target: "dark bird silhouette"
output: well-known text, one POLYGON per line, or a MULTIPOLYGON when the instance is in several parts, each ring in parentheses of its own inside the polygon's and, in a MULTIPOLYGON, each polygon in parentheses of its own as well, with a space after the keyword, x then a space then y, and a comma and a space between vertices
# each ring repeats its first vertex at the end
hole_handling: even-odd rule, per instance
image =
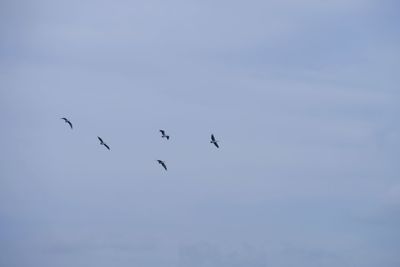
POLYGON ((213 134, 211 134, 211 139, 210 143, 214 144, 218 149, 219 147, 218 142, 220 142, 216 140, 213 134))
POLYGON ((166 138, 168 141, 170 137, 168 134, 167 136, 164 130, 158 130, 161 132, 162 136, 160 137, 165 138, 166 138))
POLYGON ((73 126, 71 122, 66 118, 60 118, 66 122, 64 123, 68 123, 71 129, 73 129, 73 126))
POLYGON ((98 136, 97 136, 100 142, 100 145, 104 145, 109 151, 110 149, 110 147, 98 136))
POLYGON ((167 172, 167 167, 164 161, 160 160, 157 160, 158 163, 162 165, 162 166, 167 172))

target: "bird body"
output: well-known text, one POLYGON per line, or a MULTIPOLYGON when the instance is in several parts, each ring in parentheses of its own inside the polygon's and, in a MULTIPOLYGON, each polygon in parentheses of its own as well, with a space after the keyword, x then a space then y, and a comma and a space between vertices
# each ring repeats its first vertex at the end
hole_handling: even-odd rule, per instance
POLYGON ((60 118, 65 121, 65 123, 69 124, 70 128, 73 129, 73 125, 72 124, 68 119, 64 117, 65 118, 60 118))
POLYGON ((166 138, 168 141, 170 137, 168 134, 167 136, 164 130, 158 130, 161 132, 162 136, 160 137, 165 138, 166 138))
POLYGON ((160 160, 157 160, 157 161, 161 166, 162 164, 162 166, 167 172, 167 167, 164 161, 160 160))
POLYGON ((110 147, 101 139, 103 138, 101 138, 98 136, 97 136, 100 142, 100 145, 104 145, 109 151, 110 149, 110 147))
POLYGON ((216 140, 213 134, 211 134, 211 139, 210 143, 214 144, 218 149, 219 147, 218 142, 220 141, 216 140))

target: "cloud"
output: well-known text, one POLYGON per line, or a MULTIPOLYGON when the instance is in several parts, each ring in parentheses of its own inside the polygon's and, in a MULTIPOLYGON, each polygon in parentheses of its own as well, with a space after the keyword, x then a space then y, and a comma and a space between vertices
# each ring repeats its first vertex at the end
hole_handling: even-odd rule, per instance
POLYGON ((37 1, 2 1, 0 11, 0 119, 3 129, 0 133, 0 195, 1 247, 7 251, 0 265, 9 266, 177 266, 398 266, 397 217, 399 201, 397 152, 399 147, 398 104, 398 19, 395 1, 319 1, 315 0, 295 1, 182 1, 59 1, 41 0, 37 1), (221 150, 215 150, 209 143, 210 132, 221 138, 221 150), (166 159, 170 171, 161 173, 155 158, 166 159), (97 135, 103 137, 111 146, 110 154, 98 145, 97 135), (75 129, 67 131, 59 117, 70 117, 75 129), (164 128, 172 135, 169 143, 159 138, 159 128, 164 128))

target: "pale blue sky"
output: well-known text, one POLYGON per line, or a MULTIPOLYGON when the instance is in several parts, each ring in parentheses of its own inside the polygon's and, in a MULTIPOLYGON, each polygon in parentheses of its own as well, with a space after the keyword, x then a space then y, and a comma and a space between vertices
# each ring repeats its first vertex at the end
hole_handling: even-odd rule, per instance
POLYGON ((196 0, 98 1, 2 0, 0 4, 0 221, 0 265, 10 267, 162 266, 167 267, 322 267, 400 267, 400 168, 398 163, 400 144, 399 106, 400 58, 399 2, 388 0, 341 0, 331 1, 301 0, 200 1, 196 0), (211 132, 221 140, 221 150, 208 143, 211 132), (96 136, 100 136, 112 147, 110 152, 99 146, 96 136), (172 136, 169 142, 160 138, 158 129, 164 129, 172 136), (165 173, 154 159, 164 159, 170 169, 165 173), (60 118, 66 116, 75 124, 72 132, 60 118))

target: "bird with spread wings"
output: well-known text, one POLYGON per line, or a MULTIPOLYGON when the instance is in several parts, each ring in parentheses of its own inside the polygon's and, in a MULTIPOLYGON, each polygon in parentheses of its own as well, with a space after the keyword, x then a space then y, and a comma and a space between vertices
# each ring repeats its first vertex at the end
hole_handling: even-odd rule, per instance
POLYGON ((214 144, 218 149, 219 147, 218 142, 220 142, 216 140, 213 134, 211 134, 211 139, 210 143, 214 144))
POLYGON ((165 138, 168 140, 169 140, 170 136, 168 135, 166 135, 165 130, 161 130, 163 129, 159 130, 161 132, 162 136, 160 137, 165 138))
POLYGON ((65 121, 65 123, 69 124, 70 128, 73 129, 73 125, 72 124, 68 119, 64 117, 65 118, 60 118, 65 121))
POLYGON ((110 149, 110 147, 102 140, 103 139, 98 136, 99 142, 100 140, 100 145, 104 145, 109 151, 110 149))
POLYGON ((162 164, 162 166, 167 172, 167 167, 164 161, 160 160, 157 160, 157 161, 161 166, 162 164))

